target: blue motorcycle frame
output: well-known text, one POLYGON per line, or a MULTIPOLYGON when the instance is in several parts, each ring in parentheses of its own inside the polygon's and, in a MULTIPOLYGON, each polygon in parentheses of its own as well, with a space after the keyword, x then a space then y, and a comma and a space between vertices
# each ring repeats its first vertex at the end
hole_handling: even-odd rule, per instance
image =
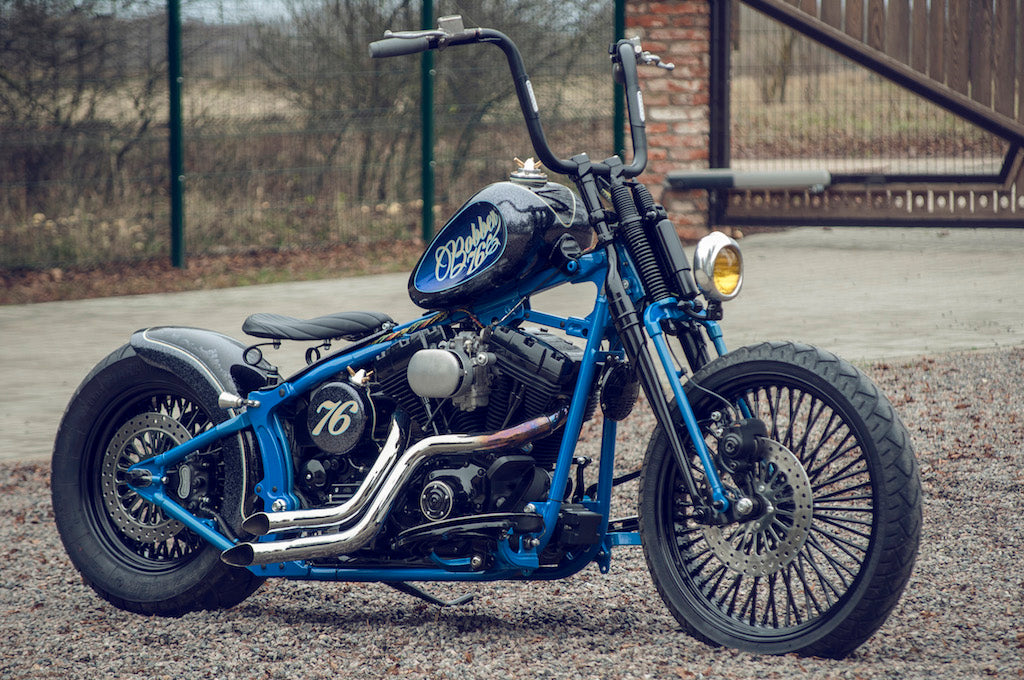
MULTIPOLYGON (((147 481, 134 491, 222 551, 232 548, 236 542, 219 530, 214 521, 197 517, 170 498, 159 481, 190 455, 219 440, 248 429, 255 434, 265 474, 254 489, 268 509, 297 510, 300 500, 291 492, 294 483, 290 454, 282 445, 286 441, 278 415, 282 407, 332 377, 350 370, 357 372, 411 329, 422 330, 438 320, 438 315, 428 315, 396 328, 386 340, 324 358, 278 386, 250 393, 243 411, 205 432, 153 458, 138 463, 128 471, 147 481)), ((565 489, 598 367, 611 356, 624 357, 616 330, 610 319, 608 298, 600 292, 608 281, 609 257, 599 250, 581 256, 572 274, 541 272, 501 299, 456 314, 513 321, 530 321, 562 330, 565 334, 587 341, 570 408, 562 426, 565 430, 550 489, 565 489), (593 310, 585 317, 563 317, 530 309, 529 296, 563 285, 593 283, 598 289, 593 310), (602 345, 620 349, 603 350, 602 345)), ((451 561, 434 556, 438 568, 377 569, 312 567, 303 560, 247 567, 258 575, 315 580, 402 582, 407 581, 484 581, 508 579, 556 580, 573 574, 595 561, 604 574, 609 570, 612 546, 640 546, 640 535, 634 531, 608 531, 617 422, 606 418, 603 425, 596 498, 584 497, 583 506, 601 515, 601 541, 567 557, 559 567, 540 567, 538 556, 551 539, 564 498, 553 492, 546 502, 533 503, 545 529, 529 545, 513 551, 509 541, 501 541, 491 569, 471 572, 467 559, 451 561)), ((662 321, 694 317, 672 297, 645 309, 644 330, 652 340, 697 453, 703 463, 714 494, 724 511, 729 503, 683 389, 683 371, 674 362, 661 328, 662 321)), ((637 301, 644 291, 626 253, 616 246, 622 279, 637 301)), ((701 320, 720 355, 726 351, 717 322, 707 319, 701 320)), ((460 319, 458 315, 444 318, 445 324, 460 319)))
MULTIPOLYGON (((587 341, 569 410, 559 424, 565 430, 546 502, 532 503, 543 522, 543 531, 512 549, 510 540, 501 541, 489 570, 472 571, 468 558, 452 561, 435 556, 436 569, 315 568, 300 560, 247 566, 257 574, 306 579, 365 581, 493 580, 515 578, 556 579, 577 572, 594 560, 606 573, 614 545, 641 545, 637 531, 609 531, 616 425, 610 418, 604 420, 596 498, 583 498, 584 507, 601 515, 601 540, 576 554, 570 553, 558 567, 540 567, 539 556, 553 536, 563 499, 557 490, 565 489, 598 367, 610 356, 627 359, 637 366, 642 385, 661 422, 672 422, 656 370, 645 346, 648 338, 652 341, 690 438, 704 469, 714 510, 724 518, 730 503, 683 389, 684 370, 675 363, 663 332, 663 321, 684 320, 701 322, 720 356, 726 352, 717 323, 692 300, 698 295, 691 278, 681 286, 691 299, 664 298, 643 308, 641 329, 630 323, 645 294, 642 274, 634 265, 628 250, 613 233, 619 226, 602 207, 597 177, 605 177, 619 220, 639 217, 625 181, 640 174, 646 165, 647 148, 637 70, 638 61, 657 63, 657 57, 640 52, 635 41, 621 41, 611 49, 612 60, 626 91, 634 159, 627 167, 616 156, 598 164, 582 154, 568 160, 559 159, 548 146, 520 53, 507 35, 488 29, 470 29, 454 33, 440 31, 389 37, 371 45, 371 56, 380 57, 414 53, 445 44, 492 43, 505 52, 533 146, 547 169, 568 175, 577 186, 599 243, 596 249, 570 261, 560 270, 545 269, 493 299, 451 313, 428 315, 398 327, 384 339, 319 360, 285 382, 236 400, 241 412, 196 437, 132 467, 128 472, 133 490, 210 543, 227 552, 235 543, 210 520, 198 518, 171 499, 161 485, 170 469, 217 440, 248 430, 255 434, 265 476, 254 486, 265 507, 277 512, 298 509, 300 501, 293 492, 295 480, 279 415, 280 409, 323 382, 346 371, 358 371, 408 331, 460 320, 461 316, 541 323, 587 341), (562 317, 530 309, 530 296, 561 285, 591 283, 598 288, 594 306, 586 317, 562 317)), ((679 463, 687 459, 677 433, 669 427, 679 463)), ((685 464, 680 464, 695 498, 698 494, 685 464)))

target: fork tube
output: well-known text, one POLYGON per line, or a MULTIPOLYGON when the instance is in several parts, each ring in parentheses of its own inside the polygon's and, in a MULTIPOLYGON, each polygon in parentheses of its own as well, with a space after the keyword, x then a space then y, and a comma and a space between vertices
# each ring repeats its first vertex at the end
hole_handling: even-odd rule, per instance
POLYGON ((672 357, 664 334, 660 326, 659 316, 660 308, 656 305, 651 305, 646 311, 644 320, 646 329, 656 349, 676 400, 678 408, 704 470, 712 495, 714 507, 724 511, 728 506, 728 500, 725 495, 723 486, 714 462, 708 450, 698 423, 682 386, 681 375, 672 357))

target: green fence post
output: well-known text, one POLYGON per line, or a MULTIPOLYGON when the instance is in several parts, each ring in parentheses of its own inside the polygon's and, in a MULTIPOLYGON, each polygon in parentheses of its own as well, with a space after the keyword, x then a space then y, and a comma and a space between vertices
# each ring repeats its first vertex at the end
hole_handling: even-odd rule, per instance
POLYGON ((168 40, 167 45, 168 59, 169 103, 169 158, 170 180, 170 219, 171 265, 177 268, 185 268, 184 225, 184 163, 181 90, 182 81, 181 58, 181 17, 179 0, 167 0, 168 24, 168 40))
MULTIPOLYGON (((613 89, 614 96, 613 103, 613 150, 625 163, 626 159, 625 144, 625 102, 623 88, 614 84, 613 89)), ((613 41, 617 42, 625 37, 626 5, 626 0, 614 0, 614 32, 613 41)))
MULTIPOLYGON (((434 57, 432 49, 421 54, 421 162, 422 224, 422 236, 425 243, 429 242, 433 235, 434 204, 435 196, 434 126, 434 57)), ((421 30, 429 30, 433 28, 434 19, 433 0, 423 0, 421 8, 421 30)))

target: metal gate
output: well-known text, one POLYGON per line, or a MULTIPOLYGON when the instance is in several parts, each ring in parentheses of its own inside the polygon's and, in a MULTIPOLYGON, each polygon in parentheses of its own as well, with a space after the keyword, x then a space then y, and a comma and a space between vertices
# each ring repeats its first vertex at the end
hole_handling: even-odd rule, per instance
MULTIPOLYGON (((741 20, 734 0, 712 0, 712 89, 710 166, 740 169, 820 169, 830 171, 833 184, 823 189, 721 189, 711 196, 709 222, 721 225, 770 224, 1024 226, 1024 0, 794 0, 742 0, 764 17, 741 20), (764 20, 765 16, 827 48, 831 60, 820 69, 859 74, 848 86, 860 97, 883 80, 890 90, 901 90, 958 123, 923 129, 920 142, 908 143, 900 129, 903 121, 888 123, 894 130, 861 160, 842 156, 856 133, 833 121, 823 134, 801 145, 784 132, 779 143, 761 145, 760 158, 747 153, 740 121, 773 108, 779 82, 767 80, 757 90, 764 106, 736 105, 741 84, 734 61, 754 39, 742 37, 741 24, 764 20), (966 162, 950 155, 969 146, 982 149, 966 162)), ((793 43, 783 42, 778 52, 781 70, 794 61, 793 43)), ((785 109, 787 119, 799 118, 806 113, 798 103, 785 109)))

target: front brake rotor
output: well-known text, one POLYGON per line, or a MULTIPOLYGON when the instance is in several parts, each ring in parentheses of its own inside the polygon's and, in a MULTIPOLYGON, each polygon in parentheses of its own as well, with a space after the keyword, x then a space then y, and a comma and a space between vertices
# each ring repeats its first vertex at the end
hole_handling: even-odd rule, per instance
POLYGON ((730 569, 752 577, 764 577, 782 570, 794 559, 804 545, 810 529, 813 512, 813 491, 804 467, 787 448, 774 441, 768 441, 767 455, 753 470, 755 489, 769 505, 764 514, 750 521, 723 527, 711 526, 703 528, 704 537, 714 554, 730 569))

